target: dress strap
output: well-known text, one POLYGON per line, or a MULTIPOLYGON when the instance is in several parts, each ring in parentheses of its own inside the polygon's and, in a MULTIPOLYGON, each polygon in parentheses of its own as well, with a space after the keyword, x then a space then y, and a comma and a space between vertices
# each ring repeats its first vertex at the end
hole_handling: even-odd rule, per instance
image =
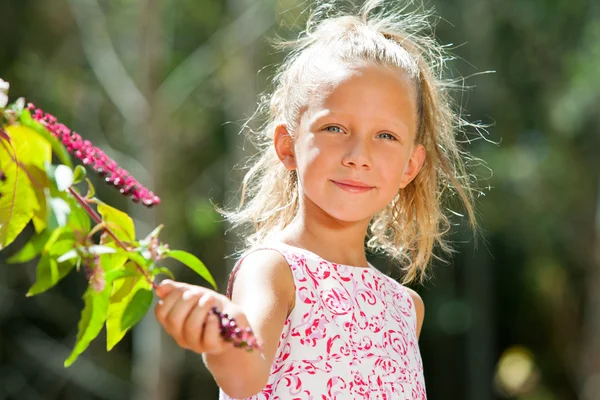
POLYGON ((236 262, 229 276, 228 281, 226 294, 227 298, 231 300, 233 284, 238 270, 241 263, 247 254, 251 252, 247 252, 236 262))

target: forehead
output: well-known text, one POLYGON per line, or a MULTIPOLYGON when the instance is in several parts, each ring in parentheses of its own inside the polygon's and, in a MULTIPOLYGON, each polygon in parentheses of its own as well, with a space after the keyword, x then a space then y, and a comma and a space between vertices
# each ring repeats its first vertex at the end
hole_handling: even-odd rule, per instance
POLYGON ((329 114, 342 115, 350 115, 357 118, 378 122, 402 123, 411 133, 415 131, 417 118, 416 89, 408 74, 401 70, 381 67, 376 65, 348 66, 338 64, 326 66, 311 89, 311 94, 306 105, 306 117, 312 119, 317 116, 321 116, 329 114))

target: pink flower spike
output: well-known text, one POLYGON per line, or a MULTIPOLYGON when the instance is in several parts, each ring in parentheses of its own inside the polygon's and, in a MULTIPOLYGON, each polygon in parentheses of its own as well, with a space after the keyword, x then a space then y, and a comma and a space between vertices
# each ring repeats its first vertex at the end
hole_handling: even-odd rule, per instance
POLYGON ((31 113, 33 119, 43 125, 47 131, 60 141, 66 148, 68 152, 72 154, 81 161, 85 165, 91 166, 100 176, 105 177, 105 181, 111 184, 125 196, 131 196, 132 202, 137 203, 142 202, 143 205, 150 207, 160 204, 160 198, 144 187, 125 170, 119 167, 117 163, 105 154, 101 149, 94 147, 91 141, 85 140, 77 133, 72 131, 67 127, 57 121, 57 118, 50 114, 45 113, 40 109, 35 107, 34 103, 28 103, 27 108, 31 113))

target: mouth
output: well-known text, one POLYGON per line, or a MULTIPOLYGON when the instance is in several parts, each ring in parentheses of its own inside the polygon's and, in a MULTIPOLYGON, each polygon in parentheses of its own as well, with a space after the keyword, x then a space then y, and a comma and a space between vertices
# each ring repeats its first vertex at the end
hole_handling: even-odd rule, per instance
POLYGON ((351 193, 364 193, 369 191, 375 188, 375 187, 362 182, 349 180, 340 181, 336 181, 332 180, 333 183, 341 189, 351 193))

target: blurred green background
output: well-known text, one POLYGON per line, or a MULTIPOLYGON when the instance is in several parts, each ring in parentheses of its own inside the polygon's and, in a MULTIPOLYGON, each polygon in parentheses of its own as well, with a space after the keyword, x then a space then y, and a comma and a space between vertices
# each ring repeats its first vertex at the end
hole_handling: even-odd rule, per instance
MULTIPOLYGON (((433 265, 433 279, 416 288, 425 301, 426 313, 420 341, 429 399, 600 400, 600 1, 584 0, 436 0, 429 3, 441 17, 435 35, 458 57, 451 63, 450 76, 473 76, 464 83, 474 89, 456 93, 470 120, 493 124, 486 140, 473 141, 467 149, 487 162, 493 172, 478 170, 484 195, 478 198, 478 210, 484 234, 477 247, 464 223, 456 226, 453 236, 459 252, 449 265, 433 265)), ((141 237, 159 223, 167 224, 162 237, 174 247, 189 250, 205 261, 223 290, 240 243, 210 204, 234 204, 242 171, 235 168, 254 148, 238 134, 282 56, 270 50, 268 39, 277 33, 289 38, 298 32, 306 3, 299 0, 0 0, 0 77, 11 83, 10 98, 25 97, 92 141, 162 198, 162 206, 149 210, 128 202, 96 179, 99 197, 134 216, 141 237)), ((24 298, 35 277, 35 264, 7 265, 3 261, 16 246, 0 254, 0 400, 87 399, 217 399, 217 388, 198 355, 183 351, 159 329, 152 313, 109 354, 101 336, 70 370, 61 367, 74 343, 86 281, 74 273, 49 292, 33 298, 24 298)), ((206 283, 183 268, 174 270, 179 280, 200 284, 206 283)), ((378 267, 389 269, 383 260, 373 260, 378 267)))

